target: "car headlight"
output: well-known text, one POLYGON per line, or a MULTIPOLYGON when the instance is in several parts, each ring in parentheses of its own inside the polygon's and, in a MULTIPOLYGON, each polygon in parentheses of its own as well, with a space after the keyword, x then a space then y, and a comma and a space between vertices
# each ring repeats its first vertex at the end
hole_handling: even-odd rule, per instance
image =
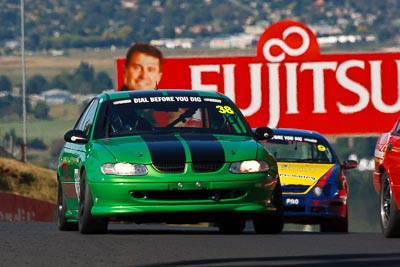
POLYGON ((321 187, 314 187, 313 190, 313 194, 318 197, 322 194, 323 191, 321 187))
POLYGON ((319 197, 320 196, 323 194, 328 197, 333 197, 337 195, 338 193, 338 188, 333 184, 326 184, 323 188, 319 187, 314 187, 313 190, 314 195, 319 197))
POLYGON ((101 170, 104 174, 125 175, 145 175, 149 172, 148 171, 145 165, 141 164, 121 163, 106 163, 101 166, 101 170))
POLYGON ((328 184, 327 183, 329 177, 332 173, 334 169, 334 167, 333 167, 327 171, 319 180, 315 186, 312 190, 313 194, 318 197, 322 195, 323 193, 327 196, 329 196, 331 190, 331 186, 328 184))
POLYGON ((244 161, 231 163, 230 170, 233 173, 250 173, 261 172, 265 172, 269 170, 269 166, 267 162, 263 161, 253 160, 248 160, 244 161))

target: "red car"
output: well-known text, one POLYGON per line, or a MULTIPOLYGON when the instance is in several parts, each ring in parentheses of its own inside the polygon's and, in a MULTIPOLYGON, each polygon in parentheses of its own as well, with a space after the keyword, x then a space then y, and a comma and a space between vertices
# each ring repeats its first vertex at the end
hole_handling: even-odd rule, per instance
POLYGON ((375 190, 379 194, 381 227, 383 234, 387 237, 400 237, 400 168, 400 118, 390 131, 380 135, 377 141, 374 154, 375 170, 373 174, 373 182, 375 190))

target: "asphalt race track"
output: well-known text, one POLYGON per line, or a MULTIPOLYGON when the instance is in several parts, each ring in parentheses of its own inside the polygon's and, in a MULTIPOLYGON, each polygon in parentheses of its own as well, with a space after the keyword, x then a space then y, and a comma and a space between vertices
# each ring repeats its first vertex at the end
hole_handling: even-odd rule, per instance
POLYGON ((108 233, 104 235, 82 235, 77 232, 59 232, 54 223, 23 222, 12 222, 2 221, 0 225, 0 266, 107 266, 170 267, 174 266, 181 267, 203 266, 207 267, 224 266, 241 267, 264 266, 350 266, 354 267, 363 266, 400 266, 400 239, 387 239, 380 233, 357 233, 341 234, 295 231, 285 231, 279 235, 256 235, 250 228, 240 235, 221 235, 216 228, 206 227, 154 225, 118 224, 110 224, 108 233))

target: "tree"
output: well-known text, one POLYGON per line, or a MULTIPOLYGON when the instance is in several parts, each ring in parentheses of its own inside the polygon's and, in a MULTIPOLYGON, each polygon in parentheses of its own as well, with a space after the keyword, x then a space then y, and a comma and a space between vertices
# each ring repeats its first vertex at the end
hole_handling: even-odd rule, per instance
MULTIPOLYGON (((1 113, 3 118, 9 116, 17 116, 20 118, 22 115, 22 101, 21 97, 14 97, 10 95, 7 96, 1 97, 0 98, 0 115, 1 113)), ((26 107, 28 112, 31 110, 30 107, 29 100, 26 107)))
POLYGON ((50 88, 65 89, 69 89, 71 84, 72 76, 72 75, 65 71, 62 71, 61 73, 53 77, 53 78, 49 87, 50 88))
POLYGON ((29 41, 28 43, 27 41, 28 49, 35 51, 38 47, 40 47, 41 39, 41 35, 36 33, 33 33, 29 41))
POLYGON ((33 75, 28 81, 26 86, 27 90, 28 93, 33 94, 39 94, 44 91, 48 88, 48 83, 45 77, 41 75, 33 75))
POLYGON ((4 134, 3 141, 4 142, 3 145, 7 147, 11 145, 16 146, 14 145, 19 144, 23 142, 23 140, 22 138, 17 136, 15 128, 13 128, 4 134))
POLYGON ((28 141, 28 146, 34 149, 41 150, 46 150, 47 148, 46 144, 44 143, 42 139, 38 138, 34 138, 34 139, 28 141))
POLYGON ((79 66, 74 72, 72 76, 72 82, 68 88, 71 92, 76 93, 87 94, 92 92, 92 90, 94 79, 94 70, 93 66, 87 63, 83 62, 81 62, 79 66))
POLYGON ((36 105, 33 109, 33 111, 32 111, 35 117, 35 118, 40 119, 48 119, 49 107, 46 103, 45 101, 38 101, 36 105))
POLYGON ((78 76, 88 81, 93 81, 94 77, 94 68, 89 63, 81 62, 78 68, 75 70, 74 75, 78 76))
POLYGON ((128 25, 124 25, 117 30, 115 34, 116 38, 120 39, 121 40, 128 40, 129 35, 133 32, 133 31, 132 27, 128 25))
POLYGON ((12 90, 12 84, 9 78, 7 77, 9 76, 4 75, 0 75, 0 91, 4 91, 11 92, 12 90))
POLYGON ((105 90, 112 89, 113 87, 113 81, 105 71, 100 71, 96 76, 93 87, 93 92, 99 93, 105 90))

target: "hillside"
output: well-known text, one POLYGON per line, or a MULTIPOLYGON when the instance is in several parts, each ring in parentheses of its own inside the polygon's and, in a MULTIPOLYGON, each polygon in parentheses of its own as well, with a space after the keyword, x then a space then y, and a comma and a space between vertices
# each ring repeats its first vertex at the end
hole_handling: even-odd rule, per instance
MULTIPOLYGON (((283 19, 292 19, 301 21, 307 24, 320 26, 321 35, 326 34, 326 26, 336 33, 347 34, 375 35, 380 42, 397 39, 399 24, 398 19, 400 11, 398 0, 386 1, 375 0, 371 1, 355 0, 350 1, 336 0, 304 0, 300 1, 264 0, 222 0, 216 1, 160 0, 142 1, 136 0, 88 1, 71 0, 67 1, 47 0, 41 1, 24 1, 26 45, 27 50, 38 51, 56 49, 79 48, 85 49, 89 47, 94 48, 115 46, 120 47, 126 47, 133 42, 173 38, 194 38, 198 40, 197 45, 201 45, 208 38, 220 35, 235 34, 246 32, 254 32, 258 27, 262 27, 283 19)), ((18 47, 18 42, 21 31, 20 26, 20 1, 0 0, 0 43, 5 43, 0 48, 0 53, 8 54, 18 47)))
POLYGON ((57 189, 56 172, 52 170, 47 169, 36 166, 29 163, 24 163, 14 159, 2 157, 0 157, 0 191, 6 192, 53 203, 56 203, 57 193, 57 189))

